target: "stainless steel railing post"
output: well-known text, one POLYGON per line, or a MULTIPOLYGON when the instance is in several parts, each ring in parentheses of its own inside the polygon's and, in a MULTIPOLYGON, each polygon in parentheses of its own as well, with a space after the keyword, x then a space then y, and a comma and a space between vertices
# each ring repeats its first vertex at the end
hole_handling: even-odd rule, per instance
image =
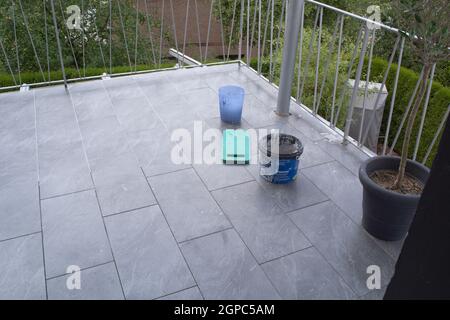
POLYGON ((286 25, 286 32, 283 53, 283 59, 280 80, 280 84, 278 96, 278 100, 276 113, 281 116, 288 116, 291 102, 291 91, 294 74, 297 47, 299 35, 301 19, 301 11, 303 6, 304 0, 295 1, 290 0, 288 4, 288 13, 286 25))

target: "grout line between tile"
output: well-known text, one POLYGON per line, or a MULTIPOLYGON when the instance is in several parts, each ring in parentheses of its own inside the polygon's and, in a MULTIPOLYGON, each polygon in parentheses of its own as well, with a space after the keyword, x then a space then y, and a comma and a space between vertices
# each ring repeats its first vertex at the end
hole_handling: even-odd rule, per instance
MULTIPOLYGON (((159 120, 162 125, 169 135, 171 134, 171 131, 169 127, 161 117, 159 113, 154 106, 144 91, 139 82, 134 78, 132 78, 132 81, 135 82, 136 87, 139 89, 145 99, 152 110, 153 112, 159 120)), ((175 170, 174 172, 180 171, 185 169, 175 170)), ((143 170, 144 175, 147 180, 147 176, 145 175, 145 171, 143 170)), ((180 143, 176 142, 177 146, 178 145, 180 143)), ((177 89, 175 85, 175 90, 177 90, 177 89)), ((138 162, 139 164, 139 160, 138 158, 138 162)), ((192 166, 193 165, 189 166, 192 167, 192 166)), ((156 176, 158 175, 153 175, 156 176)))
MULTIPOLYGON (((251 175, 250 175, 252 179, 249 179, 249 180, 234 184, 233 184, 226 186, 221 187, 212 189, 210 191, 208 188, 208 191, 212 193, 213 192, 220 191, 225 189, 242 185, 248 183, 256 181, 256 179, 251 175)), ((206 183, 205 184, 206 186, 206 183)))
POLYGON ((195 286, 193 286, 183 289, 177 291, 161 296, 157 298, 151 299, 153 300, 157 300, 176 294, 181 293, 181 292, 195 288, 199 288, 198 287, 196 284, 195 286))
POLYGON ((151 179, 151 178, 163 176, 169 174, 171 174, 183 171, 189 170, 193 168, 194 167, 190 166, 185 168, 175 170, 173 171, 158 174, 152 175, 148 175, 150 176, 145 175, 145 171, 141 166, 142 171, 144 172, 144 176, 147 178, 151 179))
MULTIPOLYGON (((167 125, 160 116, 156 109, 154 107, 150 100, 148 98, 144 91, 137 80, 133 78, 132 79, 133 81, 139 90, 142 94, 144 98, 145 99, 152 110, 167 131, 169 131, 169 129, 167 126, 167 125)), ((109 93, 108 94, 109 96, 109 93)))
MULTIPOLYGON (((101 263, 87 267, 79 269, 81 270, 79 271, 85 271, 98 267, 106 265, 112 263, 114 263, 114 260, 110 260, 103 263, 101 263)), ((64 277, 68 275, 70 275, 70 273, 66 273, 57 275, 47 278, 46 277, 46 281, 55 279, 64 277)))
MULTIPOLYGON (((78 128, 78 132, 81 140, 83 152, 86 163, 88 167, 89 172, 93 172, 91 170, 91 168, 87 154, 86 148, 79 121, 78 114, 77 114, 74 102, 74 100, 70 91, 70 88, 67 88, 66 91, 67 93, 72 106, 72 110, 74 114, 76 122, 78 128)), ((91 174, 91 179, 94 187, 94 181, 92 180, 92 176, 91 174)))
MULTIPOLYGON (((321 165, 329 164, 336 161, 337 160, 334 159, 320 163, 315 164, 303 167, 301 167, 299 168, 300 174, 302 170, 313 168, 321 165)), ((308 180, 310 180, 309 177, 308 180)), ((301 158, 300 161, 301 163, 301 158)))
POLYGON ((33 91, 33 102, 35 125, 35 145, 36 159, 37 179, 39 185, 40 178, 40 174, 39 157, 39 153, 38 134, 38 130, 37 125, 38 119, 36 103, 36 98, 35 91, 33 91))
MULTIPOLYGON (((308 242, 310 242, 310 245, 304 248, 294 251, 290 253, 284 254, 278 257, 270 259, 266 261, 259 263, 260 266, 262 266, 271 262, 285 258, 298 253, 309 249, 314 248, 314 247, 308 239, 308 242)), ((304 233, 300 231, 302 234, 304 233)))
MULTIPOLYGON (((218 202, 214 197, 210 191, 208 191, 210 195, 210 196, 216 204, 220 209, 229 222, 232 227, 228 230, 234 229, 236 233, 243 244, 249 252, 253 258, 256 264, 261 270, 265 276, 266 278, 272 286, 275 291, 279 296, 281 299, 281 294, 272 281, 268 276, 261 266, 259 265, 258 261, 253 253, 243 239, 241 235, 232 223, 231 220, 223 209, 218 202)), ((194 168, 194 171, 202 182, 207 190, 207 188, 205 184, 201 178, 198 174, 194 168)))
POLYGON ((219 230, 209 233, 199 236, 194 237, 189 239, 178 242, 180 245, 203 238, 217 234, 222 232, 227 231, 234 229, 234 228, 235 227, 231 226, 223 229, 219 230))
MULTIPOLYGON (((298 208, 291 210, 285 211, 277 199, 273 199, 276 204, 280 209, 282 213, 287 214, 313 206, 330 200, 327 194, 326 194, 319 188, 307 177, 303 173, 302 177, 312 183, 322 195, 324 195, 327 199, 304 207, 298 208)), ((264 185, 265 181, 261 181, 261 180, 254 177, 254 181, 256 181, 257 182, 259 186, 263 188, 265 192, 270 194, 269 192, 265 190, 264 185)), ((251 176, 253 176, 251 172, 247 167, 246 169, 251 176)), ((299 169, 300 175, 301 173, 301 169, 299 169)))
POLYGON ((126 130, 119 118, 114 107, 114 104, 110 94, 108 90, 104 84, 103 80, 101 80, 101 86, 105 93, 108 98, 111 110, 112 110, 114 116, 121 127, 121 129, 123 133, 127 138, 127 143, 129 148, 129 152, 131 153, 138 164, 140 163, 138 158, 133 149, 129 144, 129 134, 128 130, 126 130))
MULTIPOLYGON (((393 260, 395 265, 397 259, 394 258, 390 253, 386 251, 384 247, 377 241, 362 227, 361 222, 362 221, 356 221, 351 217, 349 213, 336 203, 330 198, 329 201, 333 203, 347 218, 359 228, 363 230, 372 240, 387 256, 393 260)), ((337 160, 335 160, 330 162, 321 164, 322 165, 330 164, 334 162, 338 164, 344 168, 346 170, 352 174, 351 170, 350 170, 337 160)), ((310 182, 326 196, 329 198, 328 194, 327 194, 315 184, 312 180, 307 177, 310 182)), ((305 208, 297 209, 299 210, 307 208, 306 206, 305 208)), ((291 213, 298 210, 293 210, 295 211, 288 212, 291 213)), ((315 205, 320 204, 319 202, 315 205)))
MULTIPOLYGON (((341 273, 337 271, 335 267, 334 267, 320 250, 314 244, 311 240, 301 229, 293 220, 291 217, 291 214, 287 214, 288 217, 291 221, 296 227, 305 237, 312 245, 317 251, 324 260, 336 273, 349 288, 357 298, 359 296, 358 295, 354 288, 344 279, 341 273)), ((314 205, 313 206, 321 204, 321 203, 330 202, 334 204, 334 202, 330 200, 328 200, 314 205)))
MULTIPOLYGON (((110 249, 114 264, 118 277, 122 292, 124 299, 127 300, 124 289, 122 281, 120 275, 117 265, 113 250, 113 249, 108 231, 106 226, 105 219, 102 213, 102 209, 101 208, 100 203, 97 192, 94 188, 94 191, 96 198, 99 211, 106 235, 110 249)), ((91 175, 91 179, 93 179, 92 176, 92 172, 91 175)))
MULTIPOLYGON (((48 300, 48 295, 47 280, 46 282, 47 275, 45 257, 44 237, 44 236, 42 212, 42 204, 40 199, 39 202, 40 221, 41 231, 41 239, 42 251, 42 255, 44 271, 44 277, 46 296, 46 300, 48 300)), ((38 189, 39 199, 40 197, 40 185, 38 181, 38 189)))
POLYGON ((207 190, 211 193, 211 196, 213 192, 221 191, 229 189, 234 187, 241 186, 247 184, 254 183, 252 182, 257 182, 255 178, 249 173, 253 178, 252 180, 247 181, 232 185, 226 186, 219 188, 211 190, 207 190))
POLYGON ((5 242, 18 239, 34 235, 41 233, 43 232, 41 231, 37 231, 35 232, 30 233, 19 235, 20 236, 15 236, 13 237, 0 240, 0 244, 4 242, 5 242))
POLYGON ((145 174, 145 173, 142 167, 141 168, 142 173, 146 180, 150 190, 153 194, 154 197, 160 210, 165 221, 167 226, 169 229, 181 255, 196 285, 199 289, 201 296, 205 299, 204 295, 201 290, 199 285, 189 265, 187 260, 182 251, 180 245, 177 241, 173 231, 168 221, 163 209, 160 204, 159 201, 154 193, 149 181, 145 174))
POLYGON ((127 210, 120 212, 112 214, 104 215, 103 217, 106 219, 120 215, 126 214, 128 213, 132 213, 132 212, 141 210, 154 207, 159 205, 155 204, 145 206, 128 210, 127 210))
POLYGON ((311 204, 307 206, 295 209, 284 212, 284 214, 289 215, 295 213, 297 211, 303 210, 309 208, 328 202, 333 202, 328 198, 325 200, 323 200, 319 202, 312 204, 311 204))
POLYGON ((40 201, 44 201, 63 197, 77 194, 89 191, 91 191, 95 190, 95 186, 94 188, 85 189, 68 193, 64 194, 63 194, 52 196, 45 198, 40 199, 40 201))

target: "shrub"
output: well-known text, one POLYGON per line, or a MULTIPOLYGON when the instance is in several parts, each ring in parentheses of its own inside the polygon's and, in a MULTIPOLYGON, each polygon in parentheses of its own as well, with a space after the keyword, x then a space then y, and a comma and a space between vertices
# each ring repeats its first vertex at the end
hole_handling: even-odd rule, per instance
MULTIPOLYGON (((435 80, 432 86, 431 93, 420 144, 417 155, 417 159, 421 162, 427 150, 446 111, 450 102, 450 88, 445 87, 435 80)), ((389 136, 389 143, 392 144, 407 107, 414 88, 419 78, 419 74, 409 69, 402 67, 400 73, 390 133, 389 136)), ((389 94, 386 104, 381 132, 382 136, 386 130, 387 123, 394 85, 395 77, 398 66, 393 64, 389 73, 386 85, 389 94)), ((372 64, 372 70, 371 81, 378 81, 384 74, 388 64, 386 60, 379 58, 374 58, 372 64)), ((416 120, 412 136, 413 146, 409 151, 409 157, 413 157, 415 143, 424 106, 422 105, 416 120)), ((433 159, 437 151, 438 144, 436 144, 426 164, 431 165, 433 159)), ((403 140, 403 130, 394 150, 400 151, 403 140)), ((405 128, 406 122, 402 128, 405 128)))
MULTIPOLYGON (((21 77, 22 83, 30 84, 43 82, 42 76, 40 72, 22 72, 21 77)), ((0 72, 0 87, 14 86, 15 84, 10 74, 4 72, 0 72)), ((91 67, 87 67, 86 70, 86 77, 97 76, 101 75, 105 72, 105 68, 91 67)), ((72 79, 79 78, 80 74, 78 73, 77 69, 73 68, 66 68, 65 70, 67 79, 72 79)), ((112 68, 113 74, 123 73, 130 72, 130 66, 116 66, 112 68)), ((50 78, 52 81, 59 80, 63 80, 62 71, 50 71, 50 78)), ((158 69, 158 66, 138 65, 136 68, 137 71, 151 70, 158 69)), ((163 61, 160 68, 169 68, 174 66, 175 62, 163 61)), ((44 75, 48 81, 48 72, 44 71, 44 75)), ((15 76, 17 82, 20 79, 17 73, 15 76)), ((80 70, 81 75, 85 75, 82 69, 80 70)), ((134 72, 134 65, 133 70, 134 72)))
MULTIPOLYGON (((435 80, 432 87, 429 104, 417 156, 417 160, 422 161, 450 102, 450 88, 444 86, 435 80)), ((406 109, 413 90, 419 78, 419 74, 408 68, 401 67, 396 98, 389 137, 389 146, 392 144, 406 109)), ((397 64, 392 64, 386 84, 389 94, 386 104, 380 135, 380 144, 384 143, 384 134, 386 130, 389 111, 397 68, 397 64)), ((371 81, 381 82, 388 65, 388 62, 384 58, 375 57, 372 62, 371 81)), ((325 117, 329 118, 329 108, 333 83, 332 81, 327 81, 327 85, 325 89, 319 114, 325 117)), ((312 106, 313 93, 314 67, 310 67, 309 81, 305 86, 305 93, 302 101, 308 108, 312 106)), ((409 157, 413 156, 415 143, 419 128, 423 106, 422 106, 413 131, 412 141, 414 141, 412 149, 410 147, 409 157)), ((345 99, 337 125, 342 130, 344 125, 347 105, 349 101, 345 99)), ((439 146, 437 142, 430 155, 426 164, 430 167, 439 146)), ((269 69, 269 64, 267 59, 263 59, 262 66, 262 74, 268 77, 269 69)), ((403 133, 406 123, 405 123, 401 134, 396 144, 395 150, 399 154, 403 141, 403 133)), ((341 75, 346 73, 348 61, 341 66, 341 75)), ((251 67, 257 69, 257 59, 251 59, 251 67)), ((362 76, 362 80, 366 78, 367 66, 367 59, 365 65, 362 76)), ((296 79, 294 79, 292 95, 295 96, 296 92, 296 79)), ((342 76, 338 90, 338 95, 341 95, 342 76)), ((275 82, 278 83, 279 76, 276 73, 275 82)))

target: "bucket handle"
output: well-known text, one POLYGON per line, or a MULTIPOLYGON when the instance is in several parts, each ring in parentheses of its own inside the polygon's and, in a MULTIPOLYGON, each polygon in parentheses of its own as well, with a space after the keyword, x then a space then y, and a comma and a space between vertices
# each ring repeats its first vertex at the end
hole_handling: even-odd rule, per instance
POLYGON ((276 175, 279 171, 279 145, 280 137, 279 130, 272 130, 271 133, 271 155, 269 158, 266 154, 268 160, 264 164, 260 158, 260 174, 264 176, 269 176, 276 175))

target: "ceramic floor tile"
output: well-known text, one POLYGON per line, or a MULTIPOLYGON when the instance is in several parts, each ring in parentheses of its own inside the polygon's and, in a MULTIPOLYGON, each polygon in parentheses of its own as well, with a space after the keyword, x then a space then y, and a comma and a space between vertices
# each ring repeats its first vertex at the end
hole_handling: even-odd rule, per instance
POLYGON ((39 171, 41 194, 41 199, 57 196, 89 189, 93 187, 90 171, 85 155, 81 141, 59 146, 41 146, 39 149, 39 171))
POLYGON ((167 218, 177 240, 180 242, 211 233, 226 229, 230 226, 228 221, 202 182, 192 168, 180 171, 149 178, 149 182, 162 209, 167 218))
POLYGON ((204 296, 208 300, 254 300, 279 299, 279 295, 267 278, 262 270, 246 247, 242 242, 234 230, 228 230, 205 237, 193 240, 182 244, 181 248, 204 296))
POLYGON ((130 151, 125 131, 124 131, 116 117, 112 116, 107 118, 82 122, 80 122, 80 127, 87 156, 89 160, 101 159, 107 157, 116 156, 130 151))
POLYGON ((110 99, 105 89, 102 86, 98 88, 96 86, 94 90, 76 92, 72 94, 72 98, 79 122, 100 119, 112 116, 114 115, 110 99))
POLYGON ((195 283, 164 218, 158 206, 147 208, 106 218, 107 227, 117 265, 127 299, 152 299, 188 288, 192 287, 195 283))
POLYGON ((113 262, 111 262, 106 264, 79 271, 81 289, 68 290, 67 286, 67 282, 72 275, 67 275, 47 280, 48 299, 51 300, 123 300, 124 298, 116 268, 113 262))
POLYGON ((283 212, 288 212, 313 205, 327 200, 329 198, 318 188, 303 174, 301 168, 295 181, 288 184, 280 185, 269 183, 260 176, 260 165, 252 165, 247 167, 248 170, 259 183, 266 192, 272 196, 276 201, 283 212))
POLYGON ((130 146, 137 158, 146 175, 151 176, 168 173, 191 167, 191 165, 174 162, 172 158, 172 152, 177 145, 176 141, 172 141, 169 131, 164 126, 160 125, 150 130, 131 132, 127 134, 128 141, 130 146))
POLYGON ((36 232, 41 231, 40 218, 39 195, 38 185, 36 176, 31 178, 25 178, 15 182, 0 187, 0 240, 8 239, 36 232))
POLYGON ((69 266, 77 266, 82 269, 87 268, 111 261, 112 257, 111 251, 106 233, 94 191, 87 191, 42 201, 42 215, 43 233, 46 267, 46 274, 47 278, 54 277, 66 274, 69 266))
POLYGON ((325 139, 318 142, 319 146, 326 152, 339 162, 345 167, 351 171, 356 175, 360 174, 359 173, 359 169, 362 163, 370 157, 361 151, 357 149, 354 145, 350 144, 344 146, 342 143, 342 139, 325 139))
POLYGON ((226 187, 243 183, 254 180, 252 176, 247 172, 243 166, 235 165, 230 165, 218 164, 208 165, 194 165, 194 168, 200 177, 204 182, 210 191, 226 187))
POLYGON ((125 130, 129 131, 133 131, 148 130, 153 128, 157 126, 160 122, 159 118, 150 105, 145 97, 137 97, 135 98, 129 98, 117 100, 113 101, 113 108, 115 112, 120 123, 125 130))
POLYGON ((229 218, 231 222, 241 236, 243 240, 260 263, 300 250, 310 246, 309 242, 282 211, 269 194, 265 193, 263 189, 255 182, 251 182, 215 191, 212 194, 229 218))
POLYGON ((327 202, 294 212, 290 216, 294 222, 304 233, 315 247, 342 277, 349 286, 360 296, 368 293, 367 281, 370 275, 367 271, 369 267, 374 266, 379 267, 380 273, 380 280, 381 286, 385 286, 389 283, 394 271, 394 260, 384 252, 366 232, 361 227, 357 225, 338 208, 332 202, 327 202))
POLYGON ((156 202, 145 177, 135 157, 131 154, 125 154, 112 158, 99 160, 91 162, 92 176, 95 184, 100 205, 103 215, 109 215, 141 208, 155 204, 156 202))
POLYGON ((351 299, 355 296, 350 288, 343 280, 323 258, 315 248, 310 248, 267 263, 262 265, 263 268, 270 279, 280 293, 283 299, 292 300, 340 300, 351 299))
POLYGON ((0 299, 5 300, 41 300, 46 298, 45 280, 43 258, 41 233, 5 241, 0 243, 0 299))
POLYGON ((362 217, 362 187, 358 177, 354 175, 346 168, 337 162, 329 163, 309 168, 302 170, 303 174, 309 179, 324 193, 353 219, 355 223, 360 224, 362 217))

